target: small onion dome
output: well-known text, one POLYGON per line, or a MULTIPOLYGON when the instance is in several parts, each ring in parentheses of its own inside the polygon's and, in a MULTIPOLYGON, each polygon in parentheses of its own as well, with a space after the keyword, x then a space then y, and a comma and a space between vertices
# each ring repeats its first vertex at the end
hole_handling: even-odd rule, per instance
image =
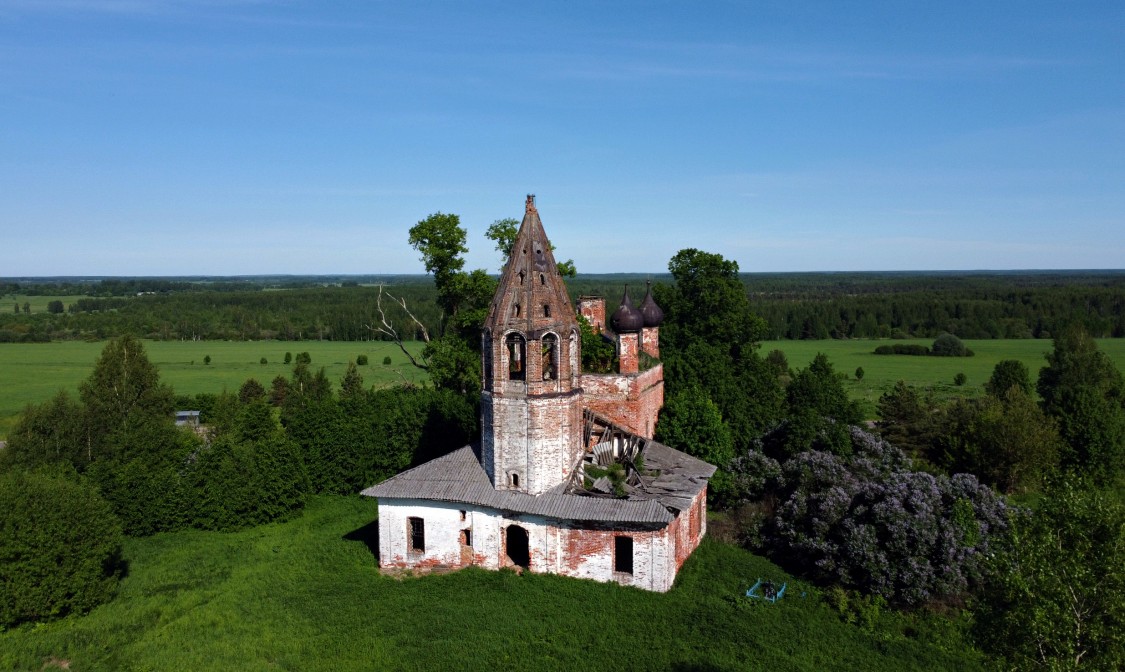
POLYGON ((644 318, 639 310, 633 306, 626 286, 624 294, 619 307, 611 317, 610 322, 612 329, 617 333, 639 332, 644 326, 644 318))
POLYGON ((656 304, 652 296, 651 287, 651 282, 649 280, 646 295, 639 308, 643 318, 643 324, 645 328, 659 327, 662 323, 664 316, 662 309, 656 304))

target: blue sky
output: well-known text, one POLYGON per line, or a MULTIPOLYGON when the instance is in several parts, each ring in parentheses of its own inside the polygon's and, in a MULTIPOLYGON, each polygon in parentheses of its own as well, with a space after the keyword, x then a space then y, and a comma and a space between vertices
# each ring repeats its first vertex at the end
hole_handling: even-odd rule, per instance
POLYGON ((423 272, 406 230, 431 212, 457 212, 469 234, 468 266, 496 269, 501 262, 482 233, 495 218, 522 217, 524 194, 533 192, 559 258, 574 258, 580 272, 663 272, 675 251, 693 246, 737 260, 743 271, 1125 268, 1125 2, 481 2, 245 2, 213 0, 0 0, 0 276, 423 272))

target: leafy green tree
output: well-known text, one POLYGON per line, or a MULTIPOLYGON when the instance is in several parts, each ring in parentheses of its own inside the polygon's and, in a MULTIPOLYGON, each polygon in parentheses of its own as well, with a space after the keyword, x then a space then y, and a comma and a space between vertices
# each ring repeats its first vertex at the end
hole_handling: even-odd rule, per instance
POLYGON ((954 385, 959 387, 964 385, 967 381, 967 376, 962 372, 958 372, 960 373, 955 374, 953 381, 954 385))
POLYGON ((359 366, 364 366, 368 365, 369 359, 366 354, 359 354, 356 359, 356 364, 359 366))
POLYGON ((1001 399, 1012 386, 1018 387, 1026 395, 1030 395, 1033 390, 1028 369, 1024 363, 1018 360, 1002 360, 996 364, 989 380, 984 386, 987 393, 1001 399))
POLYGON ((977 401, 977 414, 971 426, 971 459, 964 466, 983 481, 1006 493, 1039 487, 1043 479, 1057 464, 1061 443, 1055 422, 1044 414, 1032 398, 1017 385, 1012 385, 1000 400, 990 396, 977 401))
POLYGON ((8 447, 0 453, 0 471, 17 467, 30 468, 52 464, 70 464, 80 471, 88 464, 88 455, 84 448, 86 434, 84 408, 72 399, 65 390, 60 390, 51 400, 39 405, 27 405, 8 438, 8 447))
POLYGON ((61 300, 53 300, 48 302, 47 308, 49 313, 54 314, 62 314, 65 310, 65 306, 61 300))
POLYGON ((192 524, 203 529, 232 530, 287 518, 302 509, 309 486, 304 465, 297 447, 287 437, 275 420, 270 406, 262 398, 241 406, 236 421, 229 431, 220 432, 209 445, 200 450, 191 471, 193 496, 192 524))
POLYGON ((785 453, 791 455, 813 448, 839 454, 846 454, 850 447, 849 426, 862 422, 862 414, 857 403, 850 400, 841 380, 824 354, 818 353, 808 367, 797 372, 786 390, 789 423, 785 444, 785 453))
POLYGON ((1037 388, 1046 413, 1057 419, 1065 446, 1061 462, 1064 468, 1087 474, 1100 484, 1112 482, 1121 470, 1125 459, 1125 380, 1105 353, 1099 351, 1093 339, 1083 330, 1073 328, 1055 339, 1053 351, 1047 354, 1048 365, 1040 370, 1037 388))
POLYGON ((266 398, 266 391, 263 385, 254 378, 249 378, 240 387, 238 396, 240 401, 245 404, 260 399, 266 398))
POLYGON ((655 433, 656 440, 723 468, 734 456, 734 442, 729 428, 723 421, 720 411, 713 401, 700 390, 689 388, 674 395, 668 399, 661 410, 655 433))
POLYGON ((349 363, 345 373, 341 381, 341 385, 339 394, 342 399, 362 395, 364 390, 364 381, 355 363, 349 363))
POLYGON ((30 303, 25 301, 23 305, 23 310, 24 314, 30 314, 31 310, 30 309, 30 303))
POLYGON ((774 349, 766 355, 765 360, 770 369, 779 377, 788 376, 789 372, 789 365, 786 354, 782 350, 774 349))
POLYGON ((461 228, 458 216, 438 212, 420 221, 409 231, 409 242, 419 253, 427 271, 433 274, 439 302, 445 313, 441 333, 427 344, 423 352, 424 368, 428 369, 435 385, 475 397, 479 392, 481 374, 479 329, 487 314, 487 308, 496 289, 496 281, 481 269, 465 272, 462 255, 467 252, 465 231, 461 228))
POLYGON ((272 406, 278 407, 283 405, 288 395, 289 382, 283 375, 277 375, 271 382, 271 386, 269 394, 269 400, 272 406))
POLYGON ((990 587, 980 605, 977 616, 977 633, 984 647, 999 659, 1000 666, 1009 669, 1077 669, 1110 670, 1125 669, 1125 506, 1069 478, 1054 485, 1040 501, 1039 509, 1029 516, 1016 516, 1012 522, 1009 552, 993 555, 990 587))
POLYGON ((664 311, 665 319, 661 329, 661 351, 669 397, 681 390, 695 388, 703 391, 717 405, 735 440, 736 449, 740 452, 748 448, 753 438, 777 423, 783 414, 784 395, 774 371, 756 352, 757 344, 764 332, 765 324, 751 313, 748 297, 738 275, 738 264, 719 255, 686 248, 677 253, 668 264, 676 284, 672 286, 659 284, 654 287, 654 298, 664 311))
POLYGON ((432 274, 443 306, 449 314, 453 315, 457 313, 462 298, 454 289, 464 266, 462 255, 468 252, 465 230, 460 226, 460 219, 458 215, 438 212, 430 215, 416 224, 409 232, 409 242, 420 254, 427 272, 432 274))
POLYGON ((121 443, 113 438, 120 433, 126 433, 151 423, 173 423, 173 392, 171 388, 160 383, 158 371, 146 356, 142 343, 134 336, 126 335, 108 342, 89 377, 79 385, 80 397, 86 411, 88 462, 97 459, 99 453, 116 454, 121 443))
POLYGON ((731 489, 731 481, 727 470, 735 454, 735 447, 730 428, 724 422, 718 407, 705 393, 698 389, 687 389, 679 392, 668 399, 660 412, 654 436, 656 440, 713 464, 720 468, 709 484, 708 495, 713 502, 722 503, 731 489))
POLYGON ((854 374, 857 381, 862 380, 865 374, 863 367, 857 367, 854 374))
POLYGON ((891 390, 881 395, 877 405, 880 420, 877 426, 879 434, 890 443, 903 450, 914 459, 926 456, 930 453, 935 435, 934 411, 935 407, 932 397, 919 395, 916 389, 899 380, 891 390))
POLYGON ((292 363, 292 353, 290 352, 286 352, 284 356, 283 362, 286 366, 292 363))
POLYGON ((0 629, 24 622, 51 620, 71 613, 83 613, 112 598, 120 575, 121 526, 109 506, 90 485, 71 472, 57 469, 56 473, 15 471, 0 475, 0 564, 3 568, 3 577, 0 581, 0 629))

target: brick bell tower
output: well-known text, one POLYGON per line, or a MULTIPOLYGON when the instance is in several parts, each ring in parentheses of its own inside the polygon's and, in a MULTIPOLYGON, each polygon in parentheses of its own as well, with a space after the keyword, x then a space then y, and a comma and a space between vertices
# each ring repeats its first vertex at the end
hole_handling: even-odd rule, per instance
POLYGON ((535 205, 534 195, 527 196, 525 214, 485 322, 482 337, 483 368, 481 464, 495 487, 538 495, 564 482, 578 463, 582 452, 582 391, 578 384, 581 364, 579 326, 535 205))

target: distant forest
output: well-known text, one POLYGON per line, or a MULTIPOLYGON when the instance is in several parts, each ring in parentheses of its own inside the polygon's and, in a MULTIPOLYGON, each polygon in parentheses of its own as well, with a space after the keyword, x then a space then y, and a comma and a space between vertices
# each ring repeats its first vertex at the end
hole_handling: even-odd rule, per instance
MULTIPOLYGON (((148 278, 34 278, 0 279, 0 318, 0 342, 41 342, 72 339, 103 339, 126 333, 162 340, 378 340, 380 284, 387 321, 406 339, 421 339, 421 332, 391 298, 402 300, 431 334, 440 333, 443 317, 429 276, 398 275, 394 276, 284 276, 148 278), (23 297, 51 297, 47 310, 29 310, 23 297)), ((1080 324, 1094 337, 1125 337, 1125 271, 1053 271, 1047 272, 889 272, 741 274, 754 310, 767 323, 767 339, 930 338, 946 332, 968 339, 1007 338, 1049 338, 1067 325, 1080 324)), ((567 283, 572 296, 599 295, 607 297, 607 315, 616 308, 627 284, 634 303, 643 297, 646 281, 669 283, 668 274, 581 274, 567 283)))

